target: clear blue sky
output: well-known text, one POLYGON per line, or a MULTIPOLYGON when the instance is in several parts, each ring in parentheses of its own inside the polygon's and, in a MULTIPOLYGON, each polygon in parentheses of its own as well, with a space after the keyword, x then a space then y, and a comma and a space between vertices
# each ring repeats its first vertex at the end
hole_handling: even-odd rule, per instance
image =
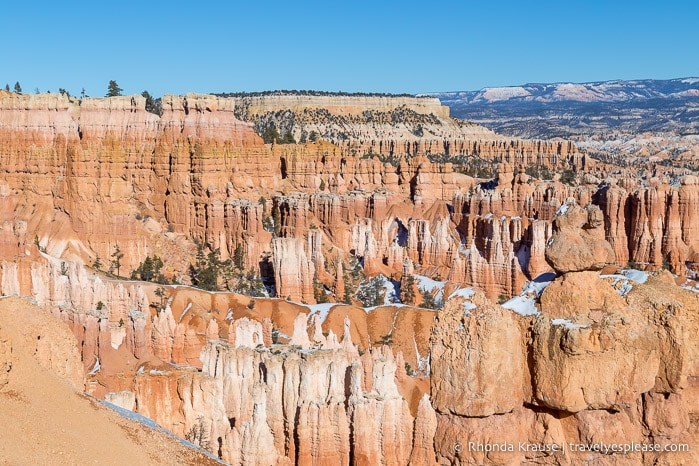
POLYGON ((54 1, 36 0, 30 3, 7 1, 2 7, 0 86, 20 82, 25 92, 65 89, 77 95, 84 86, 88 95, 103 96, 110 78, 116 80, 126 93, 139 93, 145 89, 157 96, 167 93, 245 91, 277 89, 303 89, 411 93, 473 89, 526 83, 699 76, 699 4, 696 0, 478 1, 333 2, 219 1, 54 1))

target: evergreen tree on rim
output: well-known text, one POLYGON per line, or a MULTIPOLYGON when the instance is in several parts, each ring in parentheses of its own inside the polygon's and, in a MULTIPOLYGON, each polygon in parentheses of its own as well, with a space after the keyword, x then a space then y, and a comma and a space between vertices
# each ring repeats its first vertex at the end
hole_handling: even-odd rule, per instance
POLYGON ((116 81, 114 80, 110 80, 108 86, 108 91, 106 95, 106 97, 112 97, 121 96, 122 94, 123 89, 119 87, 116 81))

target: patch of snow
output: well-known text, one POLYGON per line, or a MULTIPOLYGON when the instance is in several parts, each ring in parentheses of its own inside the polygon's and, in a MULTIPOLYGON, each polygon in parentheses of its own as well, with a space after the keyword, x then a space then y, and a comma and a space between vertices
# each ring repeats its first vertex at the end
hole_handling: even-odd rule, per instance
POLYGON ((191 309, 192 305, 191 301, 186 307, 180 317, 179 322, 182 322, 182 320, 186 313, 191 309))
POLYGON ((628 280, 625 280, 617 290, 617 291, 621 296, 625 296, 634 288, 628 280))
POLYGON ((392 280, 382 275, 378 275, 382 280, 382 288, 384 291, 384 305, 390 305, 394 303, 398 303, 400 301, 399 298, 400 293, 399 291, 400 283, 392 280))
POLYGON ((699 78, 688 78, 681 80, 682 83, 691 84, 699 83, 699 78))
POLYGON ((522 269, 526 269, 529 263, 531 255, 530 248, 529 246, 522 244, 517 251, 516 256, 519 264, 522 269))
POLYGON ((489 102, 508 100, 512 98, 530 96, 531 94, 528 90, 520 86, 513 86, 511 87, 502 87, 486 88, 482 89, 474 100, 486 100, 489 102))
POLYGON ((543 291, 555 278, 556 274, 552 272, 547 272, 538 276, 532 281, 528 282, 523 289, 523 293, 530 293, 535 292, 538 298, 543 291))
POLYGON ((589 328, 589 325, 583 324, 575 324, 570 321, 566 319, 554 319, 552 320, 551 321, 552 325, 562 325, 569 329, 589 328))
POLYGON ((545 288, 552 282, 555 277, 554 273, 549 272, 540 275, 533 280, 527 283, 519 296, 516 296, 501 305, 507 309, 509 309, 523 316, 537 315, 538 311, 535 305, 537 300, 545 288))
POLYGON ((438 305, 439 304, 443 303, 444 291, 442 288, 441 290, 439 290, 435 296, 435 301, 438 305))
POLYGON ((320 322, 323 323, 326 319, 329 312, 331 308, 337 305, 337 303, 320 303, 322 304, 304 305, 310 310, 309 315, 317 313, 320 318, 320 322))
POLYGON ((601 275, 600 278, 609 278, 613 279, 611 284, 615 289, 616 292, 623 297, 627 295, 633 288, 633 286, 626 275, 614 274, 609 275, 601 275))
POLYGON ((502 304, 502 307, 509 309, 523 316, 527 316, 539 314, 535 304, 535 299, 532 297, 518 296, 513 298, 502 304))
POLYGON ((469 314, 471 310, 476 309, 477 306, 474 304, 470 302, 464 302, 463 304, 464 310, 465 308, 464 315, 468 315, 469 314))
POLYGON ((435 289, 442 290, 446 284, 446 281, 438 281, 425 276, 415 274, 414 277, 417 282, 418 288, 422 291, 432 293, 435 289))
POLYGON ((567 204, 562 204, 558 209, 556 212, 556 215, 562 215, 566 213, 569 207, 567 204))
POLYGON ((229 308, 225 319, 223 320, 233 320, 233 313, 231 308, 229 308))
POLYGON ((202 448, 190 442, 175 435, 151 419, 145 416, 118 406, 104 400, 99 400, 100 403, 116 412, 123 417, 137 422, 156 431, 163 433, 169 437, 176 439, 183 445, 198 451, 220 464, 227 464, 221 460, 202 448))
POLYGON ((356 291, 358 293, 366 287, 371 285, 375 280, 379 280, 380 284, 379 287, 381 288, 383 297, 383 305, 390 305, 400 302, 399 296, 400 294, 400 283, 392 280, 386 277, 382 274, 379 274, 367 283, 360 284, 356 291))
POLYGON ((465 297, 463 298, 469 299, 475 295, 475 291, 471 288, 462 288, 453 292, 448 298, 449 299, 450 299, 457 296, 465 297))
POLYGON ((100 370, 101 366, 99 358, 98 357, 92 369, 89 373, 89 375, 93 375, 97 373, 100 370))
POLYGON ((646 272, 636 270, 632 269, 624 269, 620 272, 630 279, 640 284, 642 284, 646 282, 649 276, 646 272))
POLYGON ((428 348, 428 353, 426 356, 422 357, 420 353, 414 336, 413 335, 417 366, 417 371, 424 374, 429 377, 430 373, 430 356, 431 352, 428 348))
POLYGON ((476 305, 468 301, 471 298, 475 295, 475 291, 471 288, 461 288, 451 293, 447 299, 451 299, 454 297, 461 297, 465 299, 462 305, 464 309, 464 315, 470 314, 470 311, 476 308, 476 305))

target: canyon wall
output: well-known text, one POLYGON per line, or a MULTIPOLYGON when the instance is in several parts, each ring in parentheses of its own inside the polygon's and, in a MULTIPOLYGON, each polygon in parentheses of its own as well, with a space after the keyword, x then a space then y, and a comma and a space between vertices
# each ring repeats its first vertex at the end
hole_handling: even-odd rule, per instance
POLYGON ((530 141, 503 137, 483 127, 449 117, 449 108, 440 104, 438 99, 425 97, 383 96, 303 95, 278 93, 267 95, 244 95, 235 97, 236 117, 254 124, 260 134, 267 128, 274 128, 281 134, 290 133, 299 141, 304 142, 312 137, 328 141, 355 155, 374 154, 393 157, 437 154, 458 155, 474 155, 489 161, 499 160, 510 164, 539 165, 558 167, 570 165, 584 169, 586 159, 579 155, 574 144, 566 142, 530 141))
MULTIPOLYGON (((632 285, 626 277, 599 277, 599 269, 610 264, 647 269, 667 268, 688 277, 699 269, 699 184, 696 177, 641 179, 588 163, 564 143, 506 142, 480 128, 453 121, 446 131, 488 160, 502 160, 490 178, 474 178, 458 171, 458 164, 417 155, 398 159, 364 158, 346 143, 264 144, 251 124, 239 120, 237 100, 195 95, 164 97, 162 118, 145 111, 145 100, 137 96, 77 101, 58 95, 20 96, 2 93, 0 103, 0 292, 27 297, 68 324, 76 338, 90 393, 144 414, 234 464, 576 464, 697 464, 697 346, 698 296, 677 286, 667 271, 632 285), (241 250, 242 269, 272 279, 278 299, 122 280, 89 266, 99 256, 107 269, 117 246, 124 253, 117 275, 126 275, 149 254, 162 256, 166 277, 186 282, 196 253, 195 241, 231 260, 241 250), (620 455, 487 452, 461 449, 464 438, 483 443, 688 443, 690 452, 620 455), (337 305, 366 278, 380 274, 416 294, 422 290, 412 277, 443 283, 429 291, 446 306, 440 312, 393 303, 365 307, 351 294, 348 305, 337 305), (522 172, 523 164, 557 166, 564 154, 575 179, 538 180, 522 172), (554 270, 556 279, 542 281, 540 274, 554 270), (313 305, 320 296, 332 302, 313 305)), ((424 109, 402 110, 405 132, 421 119, 444 118, 427 99, 424 109)), ((0 386, 8 384, 9 341, 0 333, 0 386)), ((345 116, 365 125, 367 116, 354 110, 345 116)), ((367 109, 372 118, 384 118, 385 107, 367 109)), ((426 147, 438 143, 412 133, 426 147)), ((370 146, 385 135, 367 135, 370 146)))
MULTIPOLYGON (((0 100, 0 136, 2 224, 0 246, 4 258, 15 258, 34 243, 51 256, 91 264, 98 256, 108 269, 117 246, 124 253, 118 274, 125 275, 154 252, 165 258, 165 275, 187 283, 196 241, 220 252, 223 259, 232 258, 237 248, 242 248, 243 268, 279 282, 279 291, 297 301, 314 302, 308 283, 316 281, 332 289, 337 279, 335 266, 326 271, 318 257, 360 255, 368 275, 400 276, 404 257, 410 257, 420 274, 450 276, 451 282, 483 286, 491 296, 516 294, 524 283, 547 269, 542 257, 553 214, 570 196, 583 205, 592 202, 604 208, 606 235, 615 252, 614 262, 623 266, 630 261, 651 269, 665 265, 681 276, 697 268, 697 240, 691 233, 698 225, 696 177, 687 176, 672 186, 660 177, 645 187, 629 177, 601 179, 580 172, 578 188, 556 181, 540 181, 521 172, 528 162, 517 154, 540 158, 574 149, 547 149, 547 142, 508 142, 496 135, 487 140, 464 133, 459 136, 461 144, 472 144, 472 153, 485 153, 482 144, 491 144, 492 156, 509 162, 496 165, 494 180, 484 181, 459 172, 447 156, 443 164, 423 156, 405 157, 394 163, 351 155, 350 149, 325 142, 267 145, 236 114, 242 107, 263 110, 285 105, 286 100, 264 100, 251 107, 239 99, 197 95, 164 96, 162 117, 145 112, 145 100, 139 96, 75 100, 61 95, 17 95, 4 92, 0 100), (313 276, 287 276, 279 270, 289 248, 272 248, 272 238, 302 238, 306 250, 311 229, 317 229, 314 251, 304 250, 305 256, 315 255, 313 276)), ((445 119, 433 99, 347 103, 348 96, 331 111, 356 117, 364 104, 370 112, 406 106, 419 115, 445 119)), ((294 105, 321 108, 322 99, 311 104, 302 99, 294 105)), ((485 130, 449 120, 449 124, 481 132, 485 130)), ((396 121, 411 121, 405 114, 396 121)))
POLYGON ((545 257, 558 275, 550 283, 540 282, 540 290, 498 307, 476 295, 469 303, 450 300, 432 330, 431 402, 436 412, 437 426, 434 446, 440 464, 594 464, 613 465, 636 464, 681 464, 697 462, 699 439, 697 427, 697 342, 690 336, 698 326, 699 295, 678 287, 667 271, 649 278, 642 274, 634 280, 598 275, 612 249, 604 239, 605 230, 601 209, 592 205, 585 209, 570 203, 566 212, 556 217, 545 257), (588 446, 617 445, 618 451, 580 450, 580 445, 588 446), (536 307, 523 306, 527 301, 536 307))

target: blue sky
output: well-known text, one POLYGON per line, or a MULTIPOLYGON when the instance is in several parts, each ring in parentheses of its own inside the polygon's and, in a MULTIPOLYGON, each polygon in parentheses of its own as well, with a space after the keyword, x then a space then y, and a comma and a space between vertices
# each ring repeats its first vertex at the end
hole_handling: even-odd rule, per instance
POLYGON ((247 91, 278 89, 302 89, 410 93, 478 89, 488 86, 516 85, 531 82, 580 82, 616 79, 665 78, 699 76, 699 1, 596 1, 493 1, 354 2, 198 1, 67 1, 61 2, 36 0, 28 4, 7 1, 2 9, 0 84, 20 82, 25 92, 65 89, 77 95, 84 86, 88 95, 103 96, 110 78, 116 80, 126 93, 139 93, 146 88, 156 97, 165 93, 247 91))

